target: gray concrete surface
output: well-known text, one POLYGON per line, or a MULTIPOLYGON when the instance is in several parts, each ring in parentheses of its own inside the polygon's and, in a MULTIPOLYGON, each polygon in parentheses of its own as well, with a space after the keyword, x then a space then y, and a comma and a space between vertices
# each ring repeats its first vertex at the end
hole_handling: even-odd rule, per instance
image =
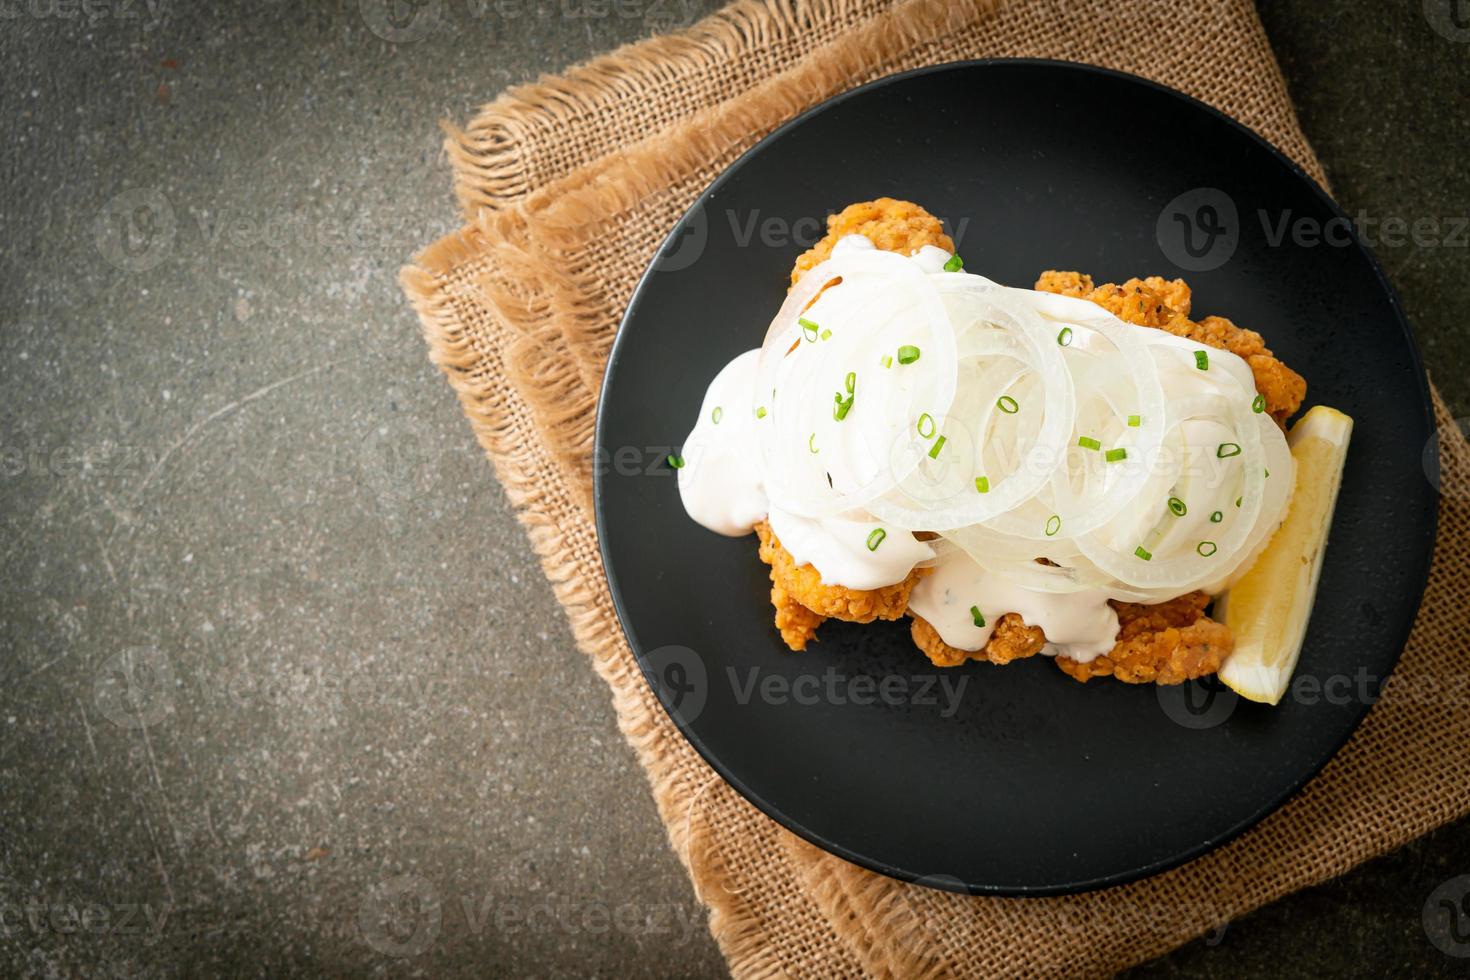
MULTIPOLYGON (((686 880, 668 848, 634 757, 617 732, 606 690, 581 657, 452 396, 428 361, 394 274, 415 249, 453 226, 455 213, 436 120, 462 119, 508 84, 558 68, 716 6, 683 0, 492 5, 445 0, 446 18, 431 36, 388 43, 357 4, 5 1, 0 3, 0 858, 0 976, 371 975, 699 976, 724 972, 686 880)), ((1416 2, 1393 14, 1372 3, 1268 3, 1262 9, 1306 122, 1349 210, 1444 219, 1470 212, 1465 106, 1469 45, 1430 29, 1416 2)), ((1347 876, 1233 923, 1219 945, 1195 944, 1135 972, 1139 976, 1312 975, 1367 971, 1453 974, 1462 966, 1427 941, 1420 915, 1433 888, 1470 868, 1470 825, 1459 824, 1347 876)), ((1466 250, 1443 245, 1380 250, 1457 411, 1469 411, 1466 250)))

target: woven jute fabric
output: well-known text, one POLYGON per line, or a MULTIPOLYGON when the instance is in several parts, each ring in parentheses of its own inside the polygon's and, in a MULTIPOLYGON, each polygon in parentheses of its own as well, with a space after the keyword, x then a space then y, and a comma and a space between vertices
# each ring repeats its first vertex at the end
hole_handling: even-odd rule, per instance
POLYGON ((604 363, 631 290, 661 241, 698 192, 740 153, 779 124, 829 96, 896 71, 965 58, 1031 56, 1086 62, 1136 73, 1188 92, 1254 128, 1320 181, 1324 175, 1300 131, 1255 11, 1245 0, 1105 0, 1029 3, 848 0, 738 2, 683 33, 639 43, 556 77, 509 91, 448 140, 467 226, 424 251, 402 274, 436 363, 442 366, 526 529, 583 650, 610 686, 620 724, 648 774, 670 840, 710 913, 711 930, 737 976, 1097 976, 1149 958, 1280 896, 1335 875, 1470 811, 1470 718, 1464 684, 1470 665, 1470 451, 1450 426, 1443 447, 1442 493, 1439 542, 1426 598, 1398 672, 1351 742, 1304 791, 1254 829, 1208 855, 1167 873, 1105 892, 1051 899, 972 898, 907 885, 858 868, 806 844, 759 813, 711 771, 676 731, 643 680, 617 623, 598 553, 592 510, 591 476, 595 406, 604 363))

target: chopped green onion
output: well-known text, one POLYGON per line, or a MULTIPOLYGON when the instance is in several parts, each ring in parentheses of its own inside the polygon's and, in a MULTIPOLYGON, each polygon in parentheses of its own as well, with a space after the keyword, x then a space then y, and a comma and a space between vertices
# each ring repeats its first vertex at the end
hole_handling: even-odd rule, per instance
POLYGON ((1222 443, 1217 448, 1217 458, 1229 458, 1239 455, 1242 451, 1241 447, 1237 444, 1233 443, 1222 443))
POLYGON ((918 360, 921 354, 920 350, 917 346, 909 345, 903 345, 898 348, 897 353, 897 357, 900 364, 905 365, 910 364, 918 360))
POLYGON ((891 368, 894 359, 889 355, 885 355, 882 359, 881 363, 885 369, 891 368))
POLYGON ((1180 498, 1171 496, 1168 500, 1168 509, 1177 517, 1183 517, 1187 512, 1187 507, 1184 501, 1180 498))
POLYGON ((932 437, 935 433, 937 428, 934 420, 928 412, 922 414, 917 421, 917 431, 920 436, 926 439, 932 437))
POLYGON ((758 419, 766 417, 767 412, 766 408, 763 406, 759 406, 755 411, 755 415, 758 419))
POLYGON ((1057 336, 1057 342, 1060 346, 1065 347, 1069 346, 1073 338, 1073 331, 1071 327, 1064 327, 1057 336))
POLYGON ((820 339, 824 341, 829 340, 833 332, 829 329, 823 329, 820 334, 820 339))
POLYGON ((1252 408, 1253 412, 1259 414, 1264 411, 1266 402, 1263 395, 1258 394, 1252 401, 1252 408))
POLYGON ((928 454, 929 458, 933 459, 937 459, 939 453, 946 441, 946 436, 940 435, 935 441, 928 454))
POLYGON ((1127 458, 1127 449, 1119 447, 1107 450, 1105 454, 1105 460, 1109 463, 1120 461, 1127 458))
POLYGON ((970 611, 974 625, 978 628, 985 628, 986 621, 978 606, 971 606, 970 611))
POLYGON ((1048 520, 1045 528, 1045 532, 1048 537, 1055 536, 1060 529, 1062 521, 1059 515, 1053 514, 1048 520))
POLYGON ((997 405, 1000 410, 1007 414, 1015 414, 1019 411, 1019 406, 1016 400, 1012 397, 1008 395, 1002 395, 997 401, 997 405))
POLYGON ((1268 468, 1264 470, 1264 475, 1265 479, 1270 477, 1270 472, 1268 468))
POLYGON ((1209 369, 1209 357, 1207 351, 1202 350, 1194 351, 1194 356, 1197 369, 1204 371, 1209 369))
POLYGON ((845 419, 855 401, 851 395, 845 400, 838 396, 833 409, 833 416, 834 420, 841 421, 845 419))
POLYGON ((1235 504, 1237 508, 1241 507, 1243 496, 1241 497, 1237 497, 1235 504))
POLYGON ((1203 557, 1209 557, 1216 553, 1217 549, 1217 545, 1211 541, 1201 541, 1197 546, 1197 552, 1203 557))
POLYGON ((1151 560, 1152 554, 1141 545, 1135 549, 1135 556, 1145 561, 1151 560))
POLYGON ((685 461, 682 456, 675 454, 671 454, 667 456, 667 461, 671 468, 678 469, 684 467, 685 461))
POLYGON ((1095 451, 1101 449, 1101 443, 1097 440, 1090 437, 1084 436, 1078 438, 1078 445, 1084 448, 1095 451))
POLYGON ((1217 510, 1210 515, 1210 522, 1215 523, 1221 523, 1223 520, 1223 513, 1217 510))
POLYGON ((949 272, 955 272, 960 271, 963 267, 963 260, 958 254, 954 254, 946 261, 943 267, 944 271, 949 272))
POLYGON ((818 453, 819 449, 815 445, 815 433, 813 432, 809 437, 809 451, 814 454, 818 453))
POLYGON ((850 394, 854 393, 855 389, 855 383, 856 377, 855 372, 849 372, 845 378, 845 385, 846 391, 850 394))
POLYGON ((805 318, 799 318, 798 322, 802 329, 803 334, 806 340, 813 342, 817 341, 819 328, 817 324, 805 318))
POLYGON ((990 488, 989 485, 988 477, 984 476, 975 477, 975 486, 978 493, 988 493, 990 488))
POLYGON ((1127 425, 1130 427, 1139 427, 1141 424, 1141 417, 1138 415, 1129 415, 1127 419, 1127 425))
POLYGON ((875 529, 868 535, 866 543, 869 551, 876 551, 879 546, 886 537, 886 530, 880 527, 875 529))
POLYGON ((723 415, 723 408, 717 405, 713 410, 711 416, 713 424, 719 424, 723 415))

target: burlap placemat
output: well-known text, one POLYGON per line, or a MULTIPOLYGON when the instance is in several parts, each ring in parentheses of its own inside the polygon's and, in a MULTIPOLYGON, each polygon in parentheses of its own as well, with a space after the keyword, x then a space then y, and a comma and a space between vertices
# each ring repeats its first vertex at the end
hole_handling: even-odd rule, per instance
POLYGON ((807 845, 753 809, 709 769, 676 731, 644 683, 618 626, 602 572, 591 510, 591 461, 596 398, 606 354, 630 292, 655 249, 694 196, 742 151, 779 123, 828 96, 898 70, 968 57, 1037 56, 1083 61, 1141 74, 1191 93, 1252 126, 1321 181, 1322 172, 1301 134, 1258 19, 1246 0, 1097 0, 1085 3, 769 0, 738 3, 680 35, 644 42, 502 97, 448 141, 469 226, 428 248, 402 276, 421 318, 434 361, 442 367, 511 498, 582 647, 612 689, 620 725, 646 769, 670 839, 710 912, 710 928, 739 976, 1096 975, 1147 959, 1263 903, 1334 875, 1470 811, 1470 720, 1464 683, 1470 656, 1470 588, 1461 572, 1470 556, 1470 452, 1457 434, 1443 446, 1443 486, 1439 545, 1424 606, 1393 682, 1349 745, 1301 794, 1253 830, 1198 861, 1133 885, 1076 897, 1026 900, 963 897, 910 886, 864 871, 807 845))

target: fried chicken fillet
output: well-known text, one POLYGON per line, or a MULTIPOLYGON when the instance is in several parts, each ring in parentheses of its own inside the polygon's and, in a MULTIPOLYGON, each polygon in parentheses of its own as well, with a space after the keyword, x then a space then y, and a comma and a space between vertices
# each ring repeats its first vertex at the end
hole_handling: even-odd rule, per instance
MULTIPOLYGON (((1220 317, 1190 320, 1192 296, 1186 282, 1153 277, 1095 287, 1090 277, 1075 272, 1047 271, 1035 283, 1038 290, 1088 299, 1131 324, 1159 329, 1241 356, 1249 364, 1269 412, 1280 424, 1298 409, 1305 396, 1305 380, 1274 357, 1260 335, 1220 317)), ((1154 606, 1112 601, 1121 625, 1114 649, 1088 663, 1056 656, 1057 667, 1080 682, 1107 675, 1126 682, 1173 684, 1217 671, 1235 643, 1228 628, 1205 615, 1210 596, 1198 591, 1154 606)), ((757 526, 761 559, 770 566, 775 622, 784 642, 793 650, 804 650, 827 617, 857 622, 898 619, 905 613, 912 588, 928 570, 916 569, 903 582, 877 590, 857 590, 823 584, 815 567, 797 563, 764 522, 757 526)), ((912 202, 883 198, 851 205, 828 219, 828 234, 796 260, 791 283, 828 258, 836 241, 849 234, 863 234, 879 248, 908 255, 929 244, 953 253, 954 245, 938 219, 912 202)), ((910 633, 916 645, 936 666, 956 666, 972 659, 1002 664, 1037 655, 1047 643, 1043 631, 1011 612, 1000 618, 986 646, 975 652, 946 645, 931 623, 914 614, 910 633)))
MULTIPOLYGON (((911 589, 926 570, 917 569, 903 582, 877 590, 860 590, 822 583, 816 569, 809 564, 797 564, 764 521, 756 527, 760 540, 760 557, 770 568, 776 625, 789 649, 801 652, 815 637, 817 628, 828 618, 864 623, 878 619, 897 620, 905 614, 911 589)), ((953 252, 954 246, 939 220, 915 204, 884 197, 874 201, 854 204, 827 218, 827 234, 797 260, 790 279, 793 285, 808 271, 827 259, 837 241, 850 234, 863 234, 879 248, 909 255, 930 244, 953 252)))
POLYGON ((1306 395, 1306 380, 1275 357, 1259 333, 1238 326, 1226 318, 1213 316, 1197 321, 1189 319, 1192 302, 1191 291, 1183 280, 1166 281, 1160 277, 1133 278, 1120 285, 1108 283, 1095 287, 1090 277, 1076 272, 1048 271, 1039 276, 1035 290, 1086 299, 1108 310, 1120 319, 1136 325, 1159 329, 1192 341, 1236 354, 1246 361, 1252 372, 1258 392, 1265 398, 1267 411, 1280 424, 1297 411, 1306 395))

